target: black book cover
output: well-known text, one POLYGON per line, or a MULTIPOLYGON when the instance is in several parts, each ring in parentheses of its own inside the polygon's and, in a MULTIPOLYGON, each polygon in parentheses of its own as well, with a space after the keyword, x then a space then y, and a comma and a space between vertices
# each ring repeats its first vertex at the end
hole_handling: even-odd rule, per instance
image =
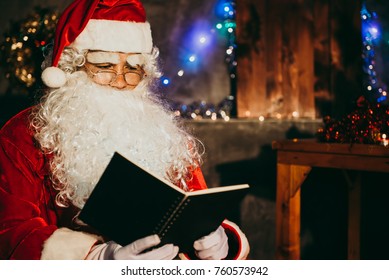
POLYGON ((152 234, 158 234, 161 239, 161 245, 171 243, 179 246, 181 252, 188 252, 192 251, 194 241, 214 231, 228 215, 233 206, 241 201, 249 188, 247 184, 224 187, 211 188, 192 192, 185 192, 169 182, 150 173, 119 154, 115 153, 103 174, 86 203, 79 216, 81 220, 96 230, 102 235, 124 246, 136 240, 152 234))

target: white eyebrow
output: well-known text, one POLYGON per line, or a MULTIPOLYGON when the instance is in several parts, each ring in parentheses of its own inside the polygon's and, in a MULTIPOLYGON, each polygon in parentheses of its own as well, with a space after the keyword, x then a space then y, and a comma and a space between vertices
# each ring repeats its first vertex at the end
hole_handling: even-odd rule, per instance
POLYGON ((120 60, 119 54, 115 53, 106 52, 100 51, 102 52, 96 51, 94 52, 88 52, 87 56, 87 60, 88 62, 97 64, 100 63, 108 63, 117 64, 121 61, 120 60))
POLYGON ((138 65, 143 66, 145 62, 145 59, 143 55, 141 54, 130 54, 127 58, 126 60, 129 65, 134 66, 138 65))

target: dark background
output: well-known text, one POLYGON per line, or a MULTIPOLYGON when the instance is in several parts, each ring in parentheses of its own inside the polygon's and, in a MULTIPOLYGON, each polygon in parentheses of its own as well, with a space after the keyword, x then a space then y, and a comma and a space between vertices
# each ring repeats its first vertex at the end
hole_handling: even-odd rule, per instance
MULTIPOLYGON (((188 128, 203 141, 206 148, 204 173, 210 187, 240 183, 249 183, 252 187, 251 192, 236 209, 232 219, 240 225, 251 243, 250 259, 273 259, 275 255, 275 216, 276 154, 271 148, 272 140, 299 138, 314 138, 316 131, 322 124, 322 119, 312 120, 269 120, 259 123, 257 119, 233 119, 228 122, 221 120, 186 121, 188 128)), ((302 257, 306 259, 345 259, 347 254, 346 242, 347 230, 347 211, 346 186, 343 174, 331 169, 314 169, 302 187, 302 257)), ((195 24, 201 25, 206 20, 214 22, 212 1, 204 0, 199 1, 179 0, 143 0, 152 26, 155 44, 160 48, 164 72, 169 75, 178 69, 181 62, 178 56, 180 52, 188 26, 195 24)), ((363 175, 362 230, 361 259, 387 259, 389 252, 387 243, 388 229, 387 174, 369 173, 363 175)), ((179 93, 176 97, 179 101, 202 100, 215 103, 228 96, 230 83, 224 60, 225 41, 220 37, 198 71, 173 84, 166 94, 179 93)), ((48 7, 61 11, 72 1, 38 0, 0 1, 0 34, 4 33, 12 21, 16 21, 27 16, 35 6, 48 7)), ((5 79, 1 76, 0 89, 0 125, 15 113, 31 104, 33 93, 27 95, 12 88, 5 79)), ((388 61, 387 41, 383 41, 377 53, 379 61, 382 80, 386 83, 388 78, 385 74, 388 61)), ((387 1, 367 1, 379 13, 384 31, 388 30, 385 20, 388 7, 387 1)), ((348 105, 353 100, 349 100, 336 106, 348 105)))

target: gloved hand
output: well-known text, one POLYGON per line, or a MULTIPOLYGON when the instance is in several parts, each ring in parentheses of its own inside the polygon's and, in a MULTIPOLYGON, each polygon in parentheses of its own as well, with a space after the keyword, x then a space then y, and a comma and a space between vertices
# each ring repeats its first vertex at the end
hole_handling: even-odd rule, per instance
POLYGON ((85 259, 92 260, 171 260, 177 255, 178 251, 178 247, 171 244, 167 244, 161 247, 142 253, 143 251, 159 244, 161 239, 156 235, 151 235, 144 238, 139 239, 128 245, 122 246, 112 241, 106 243, 94 245, 85 259))
POLYGON ((195 252, 198 258, 202 259, 213 260, 217 260, 225 258, 228 254, 228 238, 223 227, 219 226, 217 230, 206 236, 194 242, 194 246, 195 252))

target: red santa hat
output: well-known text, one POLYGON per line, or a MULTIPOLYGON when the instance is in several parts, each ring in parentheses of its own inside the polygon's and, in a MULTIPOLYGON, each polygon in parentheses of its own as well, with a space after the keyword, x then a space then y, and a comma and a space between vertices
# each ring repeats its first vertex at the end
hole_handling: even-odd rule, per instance
POLYGON ((146 15, 144 7, 139 0, 75 0, 62 14, 57 24, 55 35, 52 62, 52 66, 45 69, 42 74, 42 80, 48 87, 57 88, 63 86, 66 82, 66 77, 64 72, 57 67, 61 55, 65 47, 71 47, 81 50, 97 50, 119 52, 150 53, 153 47, 150 25, 146 20, 146 15))

